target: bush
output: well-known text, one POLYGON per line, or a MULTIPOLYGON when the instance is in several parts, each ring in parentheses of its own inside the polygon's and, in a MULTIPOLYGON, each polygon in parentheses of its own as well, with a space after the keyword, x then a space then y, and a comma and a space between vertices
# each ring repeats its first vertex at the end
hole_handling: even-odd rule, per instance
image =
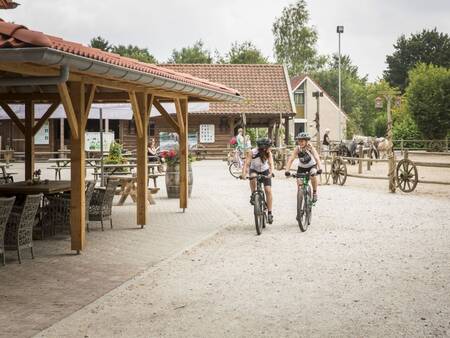
POLYGON ((420 64, 409 73, 410 83, 406 91, 408 102, 408 109, 416 123, 418 128, 425 138, 430 139, 442 139, 447 136, 450 128, 450 69, 431 65, 420 64))

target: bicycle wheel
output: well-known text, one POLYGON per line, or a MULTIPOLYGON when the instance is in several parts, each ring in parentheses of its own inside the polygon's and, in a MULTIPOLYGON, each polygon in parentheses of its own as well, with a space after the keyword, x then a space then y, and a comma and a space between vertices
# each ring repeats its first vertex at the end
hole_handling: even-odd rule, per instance
POLYGON ((254 203, 254 214, 256 231, 257 235, 261 235, 262 231, 262 228, 265 221, 264 219, 263 204, 262 196, 258 193, 255 194, 254 203))
POLYGON ((306 209, 307 211, 307 225, 305 231, 311 223, 312 213, 312 195, 311 188, 312 187, 308 186, 308 192, 305 199, 305 203, 307 207, 306 209))
POLYGON ((235 161, 233 161, 229 166, 229 170, 231 175, 236 178, 239 178, 242 172, 242 168, 239 162, 235 161))
POLYGON ((306 231, 308 226, 307 211, 307 204, 304 202, 308 200, 304 196, 303 188, 302 188, 298 190, 297 199, 297 219, 299 227, 302 232, 306 231))

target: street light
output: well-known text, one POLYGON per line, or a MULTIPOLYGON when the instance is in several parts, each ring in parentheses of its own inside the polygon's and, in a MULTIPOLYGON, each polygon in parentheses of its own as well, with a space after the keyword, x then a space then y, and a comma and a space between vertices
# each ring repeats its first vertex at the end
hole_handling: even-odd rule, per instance
POLYGON ((339 116, 338 120, 339 126, 338 128, 339 132, 339 141, 341 138, 341 34, 344 33, 344 26, 337 26, 336 32, 338 33, 338 84, 338 93, 339 91, 338 98, 338 102, 340 113, 339 111, 339 116))

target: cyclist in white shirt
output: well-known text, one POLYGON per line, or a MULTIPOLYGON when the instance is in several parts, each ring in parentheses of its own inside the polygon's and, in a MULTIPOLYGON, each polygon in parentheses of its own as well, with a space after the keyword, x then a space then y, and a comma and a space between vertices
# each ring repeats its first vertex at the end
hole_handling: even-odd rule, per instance
MULTIPOLYGON (((272 192, 271 188, 272 182, 271 178, 274 170, 273 157, 270 148, 272 144, 271 140, 267 138, 261 138, 256 141, 257 147, 248 152, 246 158, 243 168, 241 178, 246 178, 248 169, 250 177, 260 174, 266 176, 264 180, 264 187, 267 200, 268 214, 268 222, 270 225, 273 221, 272 208, 272 192)), ((250 188, 252 193, 250 203, 254 204, 254 192, 256 189, 256 182, 254 179, 250 181, 250 188)))
MULTIPOLYGON (((317 189, 318 185, 318 181, 316 175, 321 173, 321 163, 319 155, 313 145, 309 142, 310 138, 309 134, 305 132, 302 132, 297 135, 296 140, 298 141, 298 145, 296 146, 289 159, 286 166, 286 176, 289 176, 289 171, 294 160, 298 158, 298 173, 309 173, 311 176, 311 181, 313 189, 313 202, 316 202, 318 198, 317 189)), ((299 190, 303 184, 303 180, 298 179, 299 190)))

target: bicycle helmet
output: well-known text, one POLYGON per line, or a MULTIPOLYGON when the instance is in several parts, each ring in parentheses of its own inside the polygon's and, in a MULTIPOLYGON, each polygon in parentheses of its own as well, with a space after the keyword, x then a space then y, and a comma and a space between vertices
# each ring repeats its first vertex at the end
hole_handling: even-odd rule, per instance
POLYGON ((272 141, 268 138, 258 138, 256 142, 258 148, 262 149, 266 149, 270 147, 272 145, 272 141))
POLYGON ((300 132, 296 137, 295 139, 298 140, 304 139, 305 140, 309 140, 311 139, 310 135, 306 132, 300 132))

